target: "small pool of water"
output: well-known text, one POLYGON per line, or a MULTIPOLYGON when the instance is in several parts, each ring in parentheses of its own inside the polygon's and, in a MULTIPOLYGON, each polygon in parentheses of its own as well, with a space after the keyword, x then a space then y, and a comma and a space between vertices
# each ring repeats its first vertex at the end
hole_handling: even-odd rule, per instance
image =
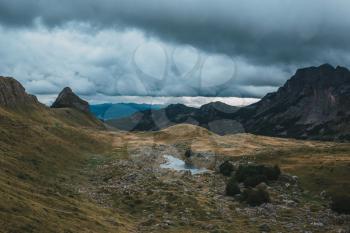
POLYGON ((207 169, 201 168, 197 168, 193 166, 186 163, 182 160, 170 155, 164 155, 164 157, 166 160, 166 162, 160 165, 161 168, 170 169, 178 171, 190 171, 192 175, 199 174, 209 171, 207 169))

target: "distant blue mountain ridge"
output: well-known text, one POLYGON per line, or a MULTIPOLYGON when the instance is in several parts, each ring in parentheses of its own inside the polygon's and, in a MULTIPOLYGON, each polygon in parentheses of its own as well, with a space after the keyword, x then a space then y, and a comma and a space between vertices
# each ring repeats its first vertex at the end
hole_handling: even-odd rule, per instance
POLYGON ((104 121, 112 119, 117 119, 130 116, 136 112, 147 110, 158 110, 163 108, 167 106, 165 105, 141 104, 131 103, 130 103, 106 103, 102 104, 90 105, 90 111, 98 118, 104 121))

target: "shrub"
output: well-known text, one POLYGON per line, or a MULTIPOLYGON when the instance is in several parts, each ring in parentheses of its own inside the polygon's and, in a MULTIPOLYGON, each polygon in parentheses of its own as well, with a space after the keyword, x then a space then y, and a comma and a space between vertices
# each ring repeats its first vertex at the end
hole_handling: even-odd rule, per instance
POLYGON ((236 180, 232 177, 231 177, 228 182, 226 188, 226 195, 230 196, 234 196, 241 193, 240 189, 236 180))
POLYGON ((263 165, 245 165, 239 167, 236 173, 236 178, 238 182, 243 182, 248 186, 254 187, 255 186, 261 182, 265 182, 269 180, 277 180, 281 172, 278 166, 277 165, 272 167, 267 166, 263 165))
POLYGON ((337 194, 337 195, 332 196, 332 200, 331 209, 336 212, 342 214, 350 214, 350 195, 341 194, 337 194))
POLYGON ((260 175, 264 174, 263 173, 263 165, 240 165, 236 173, 236 178, 238 182, 243 182, 249 177, 260 175))
POLYGON ((193 153, 191 149, 187 149, 185 153, 185 157, 188 158, 190 158, 193 154, 193 153))
POLYGON ((244 181, 244 185, 247 187, 254 187, 263 182, 267 183, 267 177, 264 175, 253 175, 255 176, 250 176, 245 179, 244 181))
POLYGON ((219 166, 219 169, 220 173, 224 175, 225 176, 230 176, 233 171, 234 171, 234 167, 233 164, 228 161, 227 161, 223 163, 219 166))
POLYGON ((253 206, 258 206, 264 203, 266 203, 270 202, 270 198, 269 194, 266 190, 253 188, 255 189, 245 189, 242 195, 242 201, 244 201, 250 205, 253 206))
POLYGON ((266 176, 268 180, 277 180, 279 177, 281 173, 281 171, 278 165, 276 165, 272 167, 266 167, 264 168, 265 172, 264 170, 265 176, 266 176))

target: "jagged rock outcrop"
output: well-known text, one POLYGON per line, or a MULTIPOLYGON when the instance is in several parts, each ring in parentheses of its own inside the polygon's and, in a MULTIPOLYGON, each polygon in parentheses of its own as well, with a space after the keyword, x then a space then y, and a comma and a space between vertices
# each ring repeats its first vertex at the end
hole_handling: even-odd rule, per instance
POLYGON ((0 106, 11 107, 15 107, 28 105, 37 104, 39 103, 36 97, 25 92, 25 88, 18 81, 13 78, 9 77, 4 77, 0 76, 0 106))
POLYGON ((326 64, 321 66, 299 69, 291 79, 275 93, 270 93, 257 103, 239 110, 234 117, 243 124, 246 131, 251 133, 271 136, 288 137, 310 139, 324 139, 328 140, 339 139, 350 139, 350 71, 343 67, 333 67, 330 65, 326 64))
POLYGON ((73 108, 83 112, 89 112, 89 103, 83 100, 72 91, 71 88, 67 87, 65 87, 60 93, 54 103, 52 104, 51 108, 73 108))

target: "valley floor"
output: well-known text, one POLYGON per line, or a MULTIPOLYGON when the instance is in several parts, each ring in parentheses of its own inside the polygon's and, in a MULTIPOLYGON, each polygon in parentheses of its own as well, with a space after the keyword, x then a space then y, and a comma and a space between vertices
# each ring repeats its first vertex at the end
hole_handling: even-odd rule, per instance
POLYGON ((14 121, 15 126, 2 127, 1 148, 0 175, 0 232, 212 232, 349 232, 350 216, 336 214, 329 209, 329 195, 337 192, 350 193, 350 145, 327 142, 317 142, 263 137, 246 134, 227 136, 219 136, 211 133, 204 129, 189 125, 179 125, 157 132, 139 133, 111 132, 89 127, 73 126, 61 122, 44 124, 30 124, 19 125, 14 121), (278 164, 283 172, 298 176, 298 182, 292 183, 289 176, 272 183, 267 187, 273 202, 257 207, 250 207, 230 197, 225 196, 225 185, 228 178, 217 172, 217 166, 226 160, 237 162, 256 162, 266 164, 278 164), (159 166, 167 161, 163 155, 171 155, 185 161, 184 153, 189 149, 196 154, 191 162, 196 166, 208 169, 209 172, 193 175, 188 172, 166 169, 159 166), (31 129, 21 129, 31 125, 31 129))
POLYGON ((343 144, 303 141, 263 137, 245 134, 221 137, 210 133, 203 129, 187 125, 179 125, 159 132, 151 133, 111 133, 113 148, 110 153, 103 155, 96 155, 90 158, 90 167, 85 171, 91 182, 82 192, 101 205, 130 217, 133 223, 133 231, 138 232, 292 232, 345 232, 349 231, 350 216, 336 214, 330 210, 328 196, 333 192, 348 192, 350 187, 348 178, 350 174, 350 145, 343 144), (254 162, 280 165, 283 172, 298 176, 298 181, 294 183, 289 179, 293 176, 284 175, 277 181, 269 184, 268 189, 273 202, 257 207, 251 207, 225 195, 225 187, 228 179, 217 172, 218 165, 227 159, 236 162, 254 162), (166 161, 164 156, 169 155, 185 160, 185 152, 189 147, 200 156, 192 162, 197 165, 206 168, 209 172, 193 175, 189 172, 160 168, 166 161))

